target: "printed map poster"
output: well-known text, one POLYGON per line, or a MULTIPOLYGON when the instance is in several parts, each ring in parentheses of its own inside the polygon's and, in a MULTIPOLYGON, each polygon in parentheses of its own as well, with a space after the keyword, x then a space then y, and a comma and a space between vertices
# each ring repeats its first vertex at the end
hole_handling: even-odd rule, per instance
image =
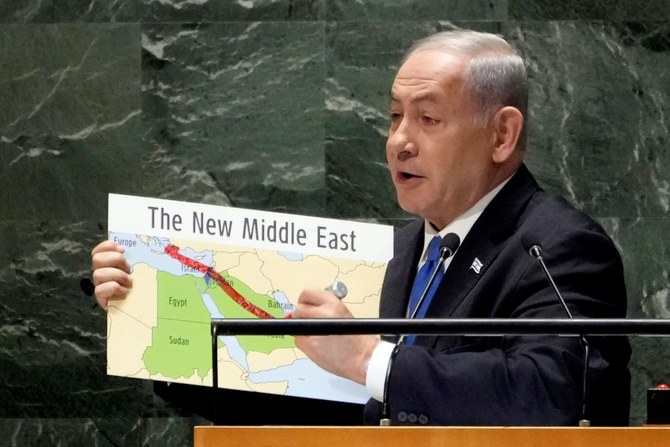
MULTIPOLYGON (((346 284, 349 294, 343 299, 356 317, 377 318, 383 273, 392 254, 393 230, 390 226, 123 195, 109 194, 109 239, 123 246, 132 270, 133 286, 127 299, 110 302, 108 313, 107 348, 108 374, 129 377, 207 386, 213 386, 210 318, 283 318, 292 311, 300 293, 305 286, 325 287, 337 280, 346 284)), ((218 342, 218 385, 224 388, 364 404, 369 397, 365 387, 322 370, 297 349, 292 335, 268 336, 220 336, 218 342)))

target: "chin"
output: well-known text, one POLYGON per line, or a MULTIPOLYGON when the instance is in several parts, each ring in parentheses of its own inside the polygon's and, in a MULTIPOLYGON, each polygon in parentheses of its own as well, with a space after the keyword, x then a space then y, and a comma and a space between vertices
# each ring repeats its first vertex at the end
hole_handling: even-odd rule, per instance
POLYGON ((398 202, 399 206, 405 211, 411 214, 420 215, 420 216, 423 214, 422 211, 424 208, 410 201, 404 200, 404 201, 399 199, 398 202))

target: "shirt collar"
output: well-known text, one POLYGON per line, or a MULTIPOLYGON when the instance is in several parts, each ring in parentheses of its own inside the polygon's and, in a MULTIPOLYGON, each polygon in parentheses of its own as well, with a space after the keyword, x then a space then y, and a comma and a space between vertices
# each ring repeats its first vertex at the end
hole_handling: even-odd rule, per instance
MULTIPOLYGON (((420 265, 424 262, 427 254, 427 249, 430 242, 435 235, 442 237, 449 233, 455 233, 459 237, 461 241, 464 241, 471 228, 491 201, 509 181, 514 174, 503 181, 479 200, 475 205, 455 219, 445 227, 438 232, 433 227, 426 219, 424 226, 425 233, 423 252, 420 261, 420 265)), ((451 257, 445 261, 445 270, 450 262, 451 257)))

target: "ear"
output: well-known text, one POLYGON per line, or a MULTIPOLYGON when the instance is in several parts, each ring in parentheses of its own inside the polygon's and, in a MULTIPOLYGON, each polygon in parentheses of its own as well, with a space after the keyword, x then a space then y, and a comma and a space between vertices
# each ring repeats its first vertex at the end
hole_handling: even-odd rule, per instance
POLYGON ((503 163, 509 159, 515 152, 523 128, 524 120, 523 116, 517 108, 510 106, 505 106, 498 110, 492 118, 494 140, 493 147, 492 159, 494 163, 503 163))

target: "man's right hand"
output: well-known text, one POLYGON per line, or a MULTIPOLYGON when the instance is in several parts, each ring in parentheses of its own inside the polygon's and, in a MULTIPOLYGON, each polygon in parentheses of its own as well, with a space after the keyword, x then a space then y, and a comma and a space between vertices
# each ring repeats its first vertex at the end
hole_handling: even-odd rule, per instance
POLYGON ((103 241, 94 248, 91 253, 93 274, 92 279, 95 286, 95 294, 97 302, 106 311, 109 300, 113 300, 122 299, 126 297, 132 284, 132 279, 130 275, 130 267, 124 255, 125 249, 117 244, 110 241, 103 241))

